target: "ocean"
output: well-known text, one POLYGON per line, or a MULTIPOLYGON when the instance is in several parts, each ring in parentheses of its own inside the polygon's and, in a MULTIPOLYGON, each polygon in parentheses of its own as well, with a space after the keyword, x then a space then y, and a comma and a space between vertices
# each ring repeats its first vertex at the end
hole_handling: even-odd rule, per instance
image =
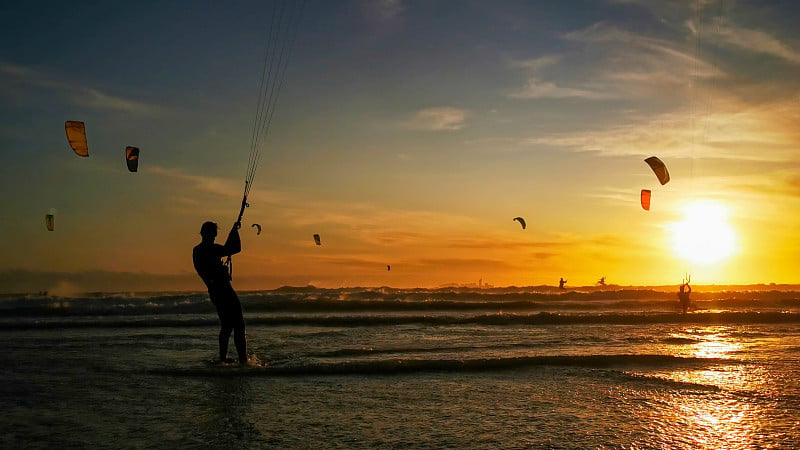
POLYGON ((92 293, 68 298, 31 295, 0 296, 0 346, 4 360, 0 370, 0 448, 249 448, 558 449, 610 448, 719 449, 799 448, 800 439, 800 292, 774 290, 705 292, 695 287, 695 311, 681 315, 675 293, 649 289, 604 288, 563 292, 542 288, 453 288, 427 289, 287 287, 269 291, 239 292, 246 316, 249 350, 255 363, 249 367, 216 364, 218 321, 206 293, 92 293))

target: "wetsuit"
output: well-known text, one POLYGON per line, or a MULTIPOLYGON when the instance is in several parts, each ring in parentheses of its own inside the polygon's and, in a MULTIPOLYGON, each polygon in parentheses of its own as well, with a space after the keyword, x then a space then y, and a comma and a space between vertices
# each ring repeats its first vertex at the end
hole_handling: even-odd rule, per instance
POLYGON ((227 269, 222 262, 221 258, 241 252, 241 244, 237 228, 233 227, 224 245, 215 244, 212 239, 205 239, 193 249, 193 261, 195 269, 207 286, 211 302, 215 305, 221 325, 219 336, 219 352, 221 361, 226 361, 229 338, 232 330, 234 334, 234 342, 238 355, 240 363, 247 363, 245 324, 241 305, 237 295, 231 284, 227 269))

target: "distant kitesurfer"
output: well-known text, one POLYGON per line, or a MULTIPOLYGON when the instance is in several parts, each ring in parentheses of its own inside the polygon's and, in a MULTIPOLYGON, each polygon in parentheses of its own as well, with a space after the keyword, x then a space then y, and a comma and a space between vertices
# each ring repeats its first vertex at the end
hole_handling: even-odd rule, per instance
POLYGON ((606 277, 604 276, 597 281, 597 285, 601 286, 605 286, 606 284, 606 280, 605 282, 606 277))
POLYGON ((193 263, 198 274, 207 286, 210 299, 215 306, 218 314, 221 326, 219 337, 219 361, 229 363, 234 361, 227 357, 229 337, 232 331, 234 335, 234 342, 239 358, 239 363, 243 365, 247 362, 245 324, 241 305, 237 295, 231 284, 230 274, 221 259, 241 252, 241 243, 238 231, 240 223, 235 223, 228 236, 224 246, 214 242, 218 232, 217 224, 209 221, 202 224, 200 232, 202 240, 193 250, 193 263))
POLYGON ((568 280, 563 279, 563 276, 559 281, 559 289, 563 290, 565 289, 565 285, 567 281, 568 280))
POLYGON ((688 281, 680 286, 679 291, 677 295, 679 299, 681 309, 683 313, 687 313, 691 303, 690 298, 691 291, 691 287, 688 281))

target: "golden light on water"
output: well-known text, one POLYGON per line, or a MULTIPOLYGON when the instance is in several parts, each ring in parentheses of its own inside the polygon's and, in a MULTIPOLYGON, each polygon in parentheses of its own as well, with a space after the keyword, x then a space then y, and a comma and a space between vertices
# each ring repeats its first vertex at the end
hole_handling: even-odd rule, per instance
POLYGON ((702 358, 725 358, 730 356, 730 354, 741 349, 743 345, 729 338, 718 335, 705 336, 705 340, 695 345, 693 349, 694 353, 693 357, 702 358))
POLYGON ((758 392, 763 390, 757 368, 735 363, 735 354, 746 347, 736 336, 734 328, 719 326, 709 326, 682 330, 676 337, 690 337, 697 341, 686 346, 681 353, 687 357, 729 359, 733 363, 696 370, 685 370, 673 372, 671 378, 693 385, 715 387, 721 391, 691 391, 673 396, 664 400, 674 415, 663 422, 662 434, 675 436, 675 442, 680 447, 703 448, 753 448, 752 444, 756 441, 763 412, 755 403, 743 401, 728 392, 758 392))
POLYGON ((711 200, 697 200, 688 204, 683 208, 684 216, 682 221, 671 224, 670 228, 674 250, 679 257, 692 263, 709 264, 720 262, 732 256, 737 249, 737 238, 736 233, 728 221, 729 209, 725 204, 711 200))

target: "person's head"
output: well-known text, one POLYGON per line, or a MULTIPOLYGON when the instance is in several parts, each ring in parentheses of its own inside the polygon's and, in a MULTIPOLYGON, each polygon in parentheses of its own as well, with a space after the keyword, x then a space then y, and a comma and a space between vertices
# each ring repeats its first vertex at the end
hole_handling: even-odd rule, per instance
POLYGON ((210 239, 213 240, 217 235, 218 231, 218 227, 216 223, 209 221, 202 224, 200 231, 200 234, 204 240, 210 239))

